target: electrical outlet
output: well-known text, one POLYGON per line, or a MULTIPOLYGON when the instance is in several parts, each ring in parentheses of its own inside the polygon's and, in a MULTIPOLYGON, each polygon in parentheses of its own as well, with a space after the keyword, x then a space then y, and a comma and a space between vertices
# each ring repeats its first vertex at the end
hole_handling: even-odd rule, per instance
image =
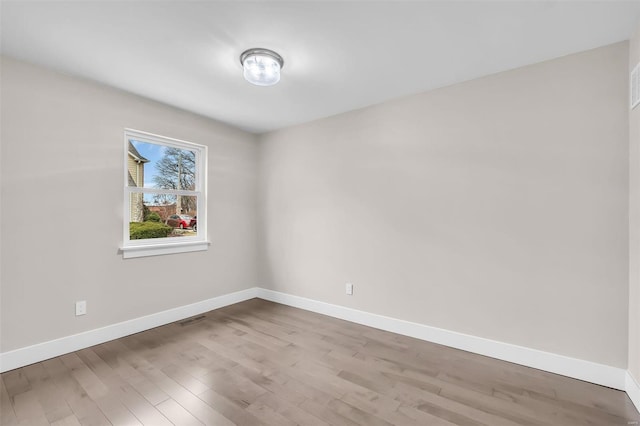
POLYGON ((346 283, 346 294, 349 295, 353 295, 353 284, 351 283, 346 283))
POLYGON ((78 316, 85 315, 87 312, 87 302, 85 301, 77 301, 75 307, 75 312, 76 316, 78 316))

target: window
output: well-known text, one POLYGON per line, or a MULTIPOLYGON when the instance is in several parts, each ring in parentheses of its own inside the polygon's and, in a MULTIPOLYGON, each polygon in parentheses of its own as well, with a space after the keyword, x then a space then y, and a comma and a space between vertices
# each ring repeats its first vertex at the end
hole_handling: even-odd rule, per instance
POLYGON ((204 146, 133 130, 125 130, 124 205, 123 257, 127 258, 205 250, 209 247, 206 238, 206 166, 207 148, 204 146))

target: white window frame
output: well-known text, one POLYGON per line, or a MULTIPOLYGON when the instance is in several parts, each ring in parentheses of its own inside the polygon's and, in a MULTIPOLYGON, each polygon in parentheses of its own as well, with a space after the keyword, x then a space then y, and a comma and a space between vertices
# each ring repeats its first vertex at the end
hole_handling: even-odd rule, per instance
POLYGON ((206 190, 207 172, 207 146, 131 129, 124 129, 124 197, 123 236, 121 250, 123 258, 132 258, 207 250, 210 244, 207 238, 206 190), (171 237, 136 240, 130 240, 130 233, 129 224, 131 216, 131 207, 130 196, 134 193, 162 194, 196 196, 197 200, 198 228, 197 236, 181 237, 171 237), (128 145, 130 140, 144 142, 193 151, 195 155, 196 172, 195 181, 195 190, 183 190, 131 187, 128 181, 128 145))

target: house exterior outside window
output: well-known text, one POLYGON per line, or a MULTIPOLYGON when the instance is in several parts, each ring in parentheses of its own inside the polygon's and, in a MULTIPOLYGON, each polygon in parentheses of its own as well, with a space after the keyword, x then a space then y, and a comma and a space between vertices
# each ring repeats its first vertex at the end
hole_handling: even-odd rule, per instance
MULTIPOLYGON (((149 160, 143 157, 136 149, 132 143, 128 140, 128 158, 127 165, 129 186, 138 187, 144 187, 144 173, 145 163, 149 163, 149 160)), ((130 207, 131 211, 131 220, 135 222, 143 222, 144 215, 143 196, 142 192, 131 195, 130 207)))

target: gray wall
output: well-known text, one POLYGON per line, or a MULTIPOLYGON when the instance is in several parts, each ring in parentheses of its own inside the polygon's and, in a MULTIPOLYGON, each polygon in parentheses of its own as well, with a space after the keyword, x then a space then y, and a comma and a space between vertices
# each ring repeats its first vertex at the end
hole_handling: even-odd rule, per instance
POLYGON ((262 255, 261 284, 271 289, 402 319, 623 368, 627 367, 628 311, 628 117, 627 90, 628 44, 624 42, 410 97, 267 134, 261 138, 260 207, 262 255), (353 281, 356 294, 346 297, 343 284, 353 281))
POLYGON ((2 62, 1 123, 1 197, 2 201, 1 244, 1 350, 6 351, 96 328, 255 286, 257 281, 256 268, 256 189, 257 145, 255 136, 202 117, 95 84, 4 58, 2 62), (209 234, 212 244, 207 252, 123 260, 118 251, 122 238, 123 206, 123 130, 127 127, 209 145, 209 234), (88 301, 88 315, 74 317, 74 301, 82 299, 88 301))
MULTIPOLYGON (((629 113, 630 150, 629 154, 630 180, 630 193, 629 197, 630 203, 629 217, 630 229, 629 254, 630 271, 629 292, 629 349, 628 356, 629 362, 628 369, 640 384, 640 105, 629 113)), ((640 26, 638 26, 636 33, 630 42, 629 55, 629 72, 640 62, 640 26)))
MULTIPOLYGON (((621 43, 255 137, 217 122, 118 91, 6 58, 2 59, 0 283, 0 351, 7 351, 180 306, 257 285, 276 290, 465 333, 621 367, 638 356, 639 338, 640 224, 632 219, 640 204, 634 177, 640 168, 640 118, 634 109, 628 134, 627 80, 629 45, 621 43), (125 126, 209 145, 209 235, 213 244, 208 252, 125 260, 117 252, 121 243, 123 130, 125 126), (87 299, 89 315, 74 317, 74 301, 87 299), (631 221, 628 227, 629 139, 631 143, 631 221), (355 296, 343 295, 346 280, 355 283, 355 296), (626 311, 629 287, 632 309, 626 311)), ((640 59, 638 35, 631 43, 631 54, 640 59)), ((628 367, 640 378, 640 365, 632 361, 628 367)))

